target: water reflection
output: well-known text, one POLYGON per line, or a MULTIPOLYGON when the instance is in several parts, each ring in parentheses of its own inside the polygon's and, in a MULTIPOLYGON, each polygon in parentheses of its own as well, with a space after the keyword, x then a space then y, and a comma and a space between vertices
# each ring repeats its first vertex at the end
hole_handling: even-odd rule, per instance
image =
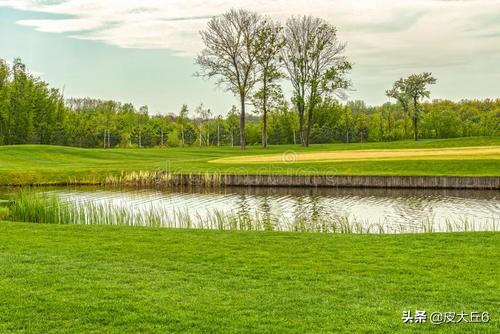
POLYGON ((140 190, 80 187, 78 188, 64 188, 42 189, 40 191, 57 195, 69 201, 77 203, 100 203, 141 213, 150 211, 165 212, 174 218, 176 212, 182 212, 194 221, 206 219, 215 212, 230 215, 237 215, 242 221, 249 222, 258 220, 262 229, 287 230, 300 229, 301 223, 306 231, 306 226, 315 226, 314 230, 332 229, 325 224, 333 219, 352 225, 360 231, 392 233, 407 232, 479 230, 500 230, 500 191, 390 189, 309 188, 245 188, 197 189, 140 190))

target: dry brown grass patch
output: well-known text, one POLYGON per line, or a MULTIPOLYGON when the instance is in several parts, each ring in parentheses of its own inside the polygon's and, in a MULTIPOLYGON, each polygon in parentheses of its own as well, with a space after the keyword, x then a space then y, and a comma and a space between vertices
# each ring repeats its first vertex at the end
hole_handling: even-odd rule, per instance
POLYGON ((343 161, 364 160, 399 160, 422 159, 446 159, 489 158, 500 158, 500 146, 493 146, 491 147, 470 147, 427 149, 397 149, 375 150, 360 150, 338 151, 306 152, 295 153, 289 152, 282 154, 243 156, 218 159, 210 162, 219 163, 280 163, 303 162, 343 161))

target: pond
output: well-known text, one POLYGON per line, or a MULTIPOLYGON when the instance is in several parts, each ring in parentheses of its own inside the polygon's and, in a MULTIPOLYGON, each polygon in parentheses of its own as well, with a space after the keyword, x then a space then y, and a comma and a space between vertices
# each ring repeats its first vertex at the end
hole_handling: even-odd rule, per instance
MULTIPOLYGON (((71 223, 88 224, 102 223, 165 227, 252 230, 304 231, 354 233, 401 233, 479 231, 500 231, 500 191, 490 191, 390 189, 312 188, 242 188, 198 189, 194 188, 161 190, 143 189, 122 189, 87 187, 72 188, 40 188, 37 192, 56 197, 78 208, 78 213, 71 223)), ((12 190, 3 190, 3 198, 7 196, 12 190)))

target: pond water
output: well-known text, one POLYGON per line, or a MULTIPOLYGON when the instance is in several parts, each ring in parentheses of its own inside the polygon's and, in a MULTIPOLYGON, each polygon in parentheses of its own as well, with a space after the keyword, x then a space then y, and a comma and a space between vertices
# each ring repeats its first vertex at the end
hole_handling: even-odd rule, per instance
MULTIPOLYGON (((500 230, 500 191, 437 190, 321 188, 249 188, 138 190, 80 187, 78 188, 63 188, 41 189, 37 191, 58 196, 64 200, 82 207, 99 207, 105 211, 119 211, 123 217, 120 222, 132 225, 148 225, 168 227, 273 230, 290 231, 294 230, 357 233, 384 233, 482 231, 500 230)), ((88 219, 76 223, 97 223, 88 219)), ((113 223, 113 219, 107 219, 108 223, 113 223)))

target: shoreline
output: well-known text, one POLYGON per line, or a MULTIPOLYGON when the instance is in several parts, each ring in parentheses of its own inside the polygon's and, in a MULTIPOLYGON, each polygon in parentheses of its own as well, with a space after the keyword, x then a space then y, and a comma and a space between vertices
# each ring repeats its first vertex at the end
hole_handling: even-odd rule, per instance
POLYGON ((465 177, 443 176, 325 176, 319 175, 315 176, 285 175, 213 175, 216 177, 210 177, 209 175, 197 174, 187 175, 183 174, 170 175, 169 184, 180 186, 191 186, 195 185, 202 186, 212 185, 229 186, 272 187, 327 187, 350 188, 404 188, 437 189, 481 189, 500 190, 500 177, 465 177))
POLYGON ((116 177, 111 176, 101 181, 88 181, 46 182, 27 184, 2 184, 0 187, 58 186, 89 186, 93 185, 112 186, 159 187, 195 186, 208 187, 301 187, 342 188, 389 188, 412 189, 466 189, 489 190, 500 190, 500 176, 378 176, 316 175, 250 175, 201 173, 183 174, 175 174, 159 171, 152 172, 133 172, 116 177))

